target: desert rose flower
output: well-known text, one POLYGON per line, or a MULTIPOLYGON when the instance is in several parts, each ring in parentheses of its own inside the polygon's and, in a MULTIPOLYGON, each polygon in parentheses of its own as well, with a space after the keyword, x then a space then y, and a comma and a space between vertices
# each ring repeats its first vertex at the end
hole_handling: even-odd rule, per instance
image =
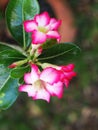
POLYGON ((19 91, 22 92, 27 92, 28 94, 28 96, 32 97, 33 100, 40 99, 46 100, 48 103, 50 100, 50 96, 58 96, 56 97, 61 98, 63 93, 63 84, 64 83, 60 82, 60 75, 59 71, 51 67, 49 67, 45 68, 41 73, 38 68, 34 63, 31 67, 31 71, 30 73, 26 73, 24 76, 25 85, 24 83, 24 85, 20 85, 19 87, 19 91))
POLYGON ((57 20, 54 18, 50 18, 49 14, 47 13, 49 12, 44 12, 41 14, 37 14, 34 18, 33 20, 28 20, 24 21, 24 28, 26 32, 31 32, 32 34, 32 44, 41 44, 45 42, 46 42, 46 40, 51 38, 53 39, 57 39, 58 43, 60 40, 60 36, 57 30, 58 28, 61 24, 61 20, 57 20))
POLYGON ((74 72, 74 66, 75 68, 74 64, 69 64, 65 66, 66 65, 60 66, 55 65, 48 63, 44 63, 40 65, 43 67, 41 68, 45 68, 50 66, 58 70, 61 74, 61 82, 63 82, 67 88, 69 84, 69 82, 70 82, 72 78, 76 76, 76 72, 74 72))
POLYGON ((59 66, 58 68, 61 72, 62 74, 61 79, 63 83, 64 83, 67 88, 69 84, 69 83, 74 76, 76 76, 76 72, 72 71, 74 70, 74 64, 69 64, 65 66, 59 66))

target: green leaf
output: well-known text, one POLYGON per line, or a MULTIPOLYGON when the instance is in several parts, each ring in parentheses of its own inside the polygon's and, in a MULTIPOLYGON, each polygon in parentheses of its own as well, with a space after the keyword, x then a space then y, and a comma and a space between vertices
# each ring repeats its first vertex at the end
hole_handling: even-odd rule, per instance
POLYGON ((19 78, 23 77, 24 73, 29 72, 30 68, 30 66, 26 66, 24 67, 18 67, 11 70, 10 76, 14 78, 19 78))
POLYGON ((19 80, 19 84, 25 84, 24 79, 24 77, 21 77, 19 80))
POLYGON ((0 11, 0 20, 4 19, 3 18, 3 16, 1 10, 0 11))
POLYGON ((0 64, 0 90, 1 88, 1 87, 5 81, 8 77, 10 72, 10 69, 6 67, 2 64, 0 64))
POLYGON ((79 55, 80 51, 80 48, 74 44, 72 43, 61 43, 54 45, 51 47, 45 50, 43 50, 43 53, 38 57, 38 61, 42 62, 46 62, 59 65, 62 65, 68 62, 69 61, 75 60, 74 59, 75 57, 79 55))
POLYGON ((23 22, 25 20, 33 19, 34 16, 39 13, 39 6, 37 0, 10 0, 6 10, 6 19, 9 30, 10 31, 12 35, 16 40, 19 44, 20 46, 24 47, 25 50, 26 48, 31 42, 30 34, 29 34, 24 31, 23 22))
POLYGON ((42 46, 43 49, 47 49, 51 47, 56 44, 57 44, 57 40, 55 39, 50 39, 46 41, 42 46))
POLYGON ((8 108, 13 104, 16 99, 18 95, 18 87, 17 89, 18 85, 18 80, 14 79, 13 79, 9 76, 10 70, 11 69, 6 68, 4 65, 0 65, 0 110, 4 110, 8 108))
POLYGON ((10 107, 15 101, 18 96, 18 87, 17 89, 18 85, 18 80, 14 79, 13 80, 10 76, 5 82, 0 91, 0 109, 4 110, 10 107))
POLYGON ((22 52, 24 51, 20 48, 16 46, 7 44, 5 43, 1 43, 0 41, 0 64, 5 64, 3 65, 7 66, 16 61, 21 60, 25 58, 26 58, 26 56, 25 52, 22 52))

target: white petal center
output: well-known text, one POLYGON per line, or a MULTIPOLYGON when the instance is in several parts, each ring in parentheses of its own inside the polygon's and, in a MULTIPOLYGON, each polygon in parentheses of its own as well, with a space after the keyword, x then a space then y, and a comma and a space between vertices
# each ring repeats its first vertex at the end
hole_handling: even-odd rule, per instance
POLYGON ((38 80, 33 83, 35 84, 33 84, 37 91, 41 90, 39 89, 44 89, 45 87, 45 82, 42 80, 38 79, 38 80))
POLYGON ((38 31, 39 31, 43 33, 47 33, 48 31, 48 29, 44 27, 40 26, 38 27, 38 31))

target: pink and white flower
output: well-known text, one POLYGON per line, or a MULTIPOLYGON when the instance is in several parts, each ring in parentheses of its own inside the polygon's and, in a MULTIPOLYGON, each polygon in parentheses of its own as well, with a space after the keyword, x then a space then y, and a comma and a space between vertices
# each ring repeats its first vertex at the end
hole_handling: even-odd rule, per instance
POLYGON ((61 74, 61 81, 66 85, 64 86, 68 87, 69 83, 74 76, 76 76, 76 72, 72 71, 74 70, 74 64, 69 64, 65 66, 60 66, 59 65, 58 70, 60 70, 61 74))
POLYGON ((50 100, 50 96, 58 96, 56 97, 61 98, 63 93, 63 84, 60 80, 60 72, 57 70, 51 67, 49 67, 45 68, 41 73, 38 68, 34 63, 31 67, 31 71, 30 73, 26 73, 24 76, 24 80, 26 84, 22 85, 20 85, 19 90, 21 92, 26 92, 29 94, 27 95, 33 98, 33 100, 40 99, 46 100, 48 103, 50 100))
POLYGON ((32 34, 32 44, 40 44, 44 43, 47 39, 53 38, 51 39, 57 39, 58 43, 60 40, 60 36, 57 30, 58 28, 61 24, 61 20, 57 20, 54 18, 50 18, 49 14, 46 12, 43 13, 38 15, 38 14, 35 16, 33 20, 30 20, 24 21, 24 28, 26 32, 31 32, 32 34))

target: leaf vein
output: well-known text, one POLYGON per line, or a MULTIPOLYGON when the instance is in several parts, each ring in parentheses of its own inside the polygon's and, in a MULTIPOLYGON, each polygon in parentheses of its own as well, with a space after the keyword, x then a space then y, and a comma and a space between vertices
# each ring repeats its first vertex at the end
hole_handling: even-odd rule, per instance
POLYGON ((67 51, 65 51, 61 53, 56 55, 43 58, 39 58, 39 60, 43 60, 50 59, 60 56, 73 50, 75 48, 73 48, 67 51))

